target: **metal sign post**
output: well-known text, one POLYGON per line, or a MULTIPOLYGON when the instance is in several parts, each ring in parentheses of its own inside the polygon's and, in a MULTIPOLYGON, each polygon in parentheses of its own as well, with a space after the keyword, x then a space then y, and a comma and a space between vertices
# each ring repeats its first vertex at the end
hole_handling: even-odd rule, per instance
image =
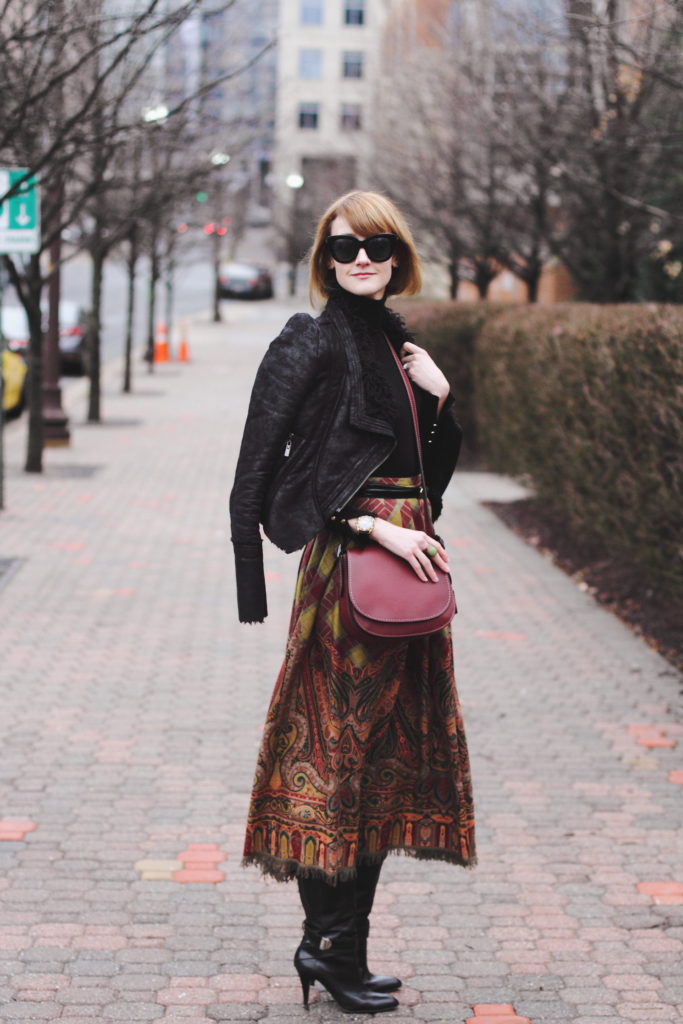
MULTIPOLYGON (((29 254, 38 253, 41 247, 40 196, 35 176, 28 176, 28 169, 22 168, 0 169, 0 254, 29 254), (8 199, 3 199, 12 189, 17 189, 8 199)), ((2 310, 4 267, 0 271, 0 510, 4 509, 4 354, 5 341, 2 326, 2 310)))
POLYGON ((40 251, 40 213, 39 190, 34 176, 26 177, 28 173, 27 169, 0 169, 0 253, 9 254, 32 254, 40 251), (15 187, 17 191, 3 202, 2 198, 15 187))
POLYGON ((4 510, 5 506, 4 497, 4 386, 4 359, 5 341, 4 332, 2 328, 2 316, 4 285, 4 267, 0 264, 0 511, 4 510))

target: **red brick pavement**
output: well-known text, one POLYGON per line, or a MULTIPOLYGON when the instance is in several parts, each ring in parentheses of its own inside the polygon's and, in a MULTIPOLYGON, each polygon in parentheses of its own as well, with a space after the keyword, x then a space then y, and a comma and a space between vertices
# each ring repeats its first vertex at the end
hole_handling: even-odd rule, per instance
MULTIPOLYGON (((163 366, 151 377, 139 369, 135 395, 122 397, 111 373, 106 388, 104 426, 83 426, 79 385, 72 392, 72 447, 48 452, 44 476, 24 476, 21 423, 8 429, 8 510, 0 518, 0 558, 18 559, 0 592, 0 663, 3 690, 0 775, 0 1018, 4 1024, 161 1021, 182 1024, 246 1020, 282 1024, 303 1018, 300 989, 290 961, 302 924, 296 892, 239 867, 244 816, 265 709, 280 661, 297 559, 267 548, 270 617, 263 627, 237 626, 226 516, 229 485, 251 380, 263 347, 286 316, 276 304, 232 306, 225 327, 195 324, 189 338, 193 363, 163 366)), ((370 944, 374 969, 397 971, 405 979, 395 1020, 484 1024, 623 1024, 683 1019, 683 941, 680 722, 673 709, 680 681, 663 661, 532 549, 525 547, 476 498, 507 494, 504 480, 460 472, 448 494, 441 529, 452 553, 460 612, 455 622, 456 669, 468 727, 477 803, 480 864, 474 872, 395 857, 384 868, 370 944)), ((306 1019, 342 1019, 323 993, 306 1019)))

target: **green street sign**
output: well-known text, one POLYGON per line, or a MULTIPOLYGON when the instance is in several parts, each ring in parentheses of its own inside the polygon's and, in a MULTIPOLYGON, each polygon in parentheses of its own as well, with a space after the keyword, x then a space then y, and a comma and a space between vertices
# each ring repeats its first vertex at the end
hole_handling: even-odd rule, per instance
POLYGON ((7 200, 2 201, 2 197, 18 182, 26 175, 26 169, 0 169, 0 254, 27 254, 39 252, 41 247, 40 230, 40 202, 39 189, 35 177, 31 177, 22 183, 18 191, 7 200))

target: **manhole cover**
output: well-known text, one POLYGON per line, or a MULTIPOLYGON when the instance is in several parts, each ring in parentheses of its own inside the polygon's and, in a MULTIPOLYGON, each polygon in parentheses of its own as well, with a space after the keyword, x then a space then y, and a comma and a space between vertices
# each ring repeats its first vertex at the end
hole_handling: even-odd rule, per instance
POLYGON ((48 478, 75 479, 88 478, 93 476, 102 469, 102 465, 82 464, 53 464, 45 466, 44 473, 48 478))
POLYGON ((0 558, 0 590, 7 584, 22 563, 23 559, 17 558, 0 558))
POLYGON ((82 423, 78 429, 89 428, 100 430, 104 428, 135 427, 144 423, 144 419, 131 417, 120 417, 118 418, 109 418, 99 423, 82 423))
POLYGON ((58 463, 52 464, 44 463, 42 473, 28 474, 21 465, 11 464, 6 467, 6 476, 14 478, 33 479, 37 481, 44 479, 79 479, 90 478, 102 469, 103 465, 89 464, 80 464, 58 463))

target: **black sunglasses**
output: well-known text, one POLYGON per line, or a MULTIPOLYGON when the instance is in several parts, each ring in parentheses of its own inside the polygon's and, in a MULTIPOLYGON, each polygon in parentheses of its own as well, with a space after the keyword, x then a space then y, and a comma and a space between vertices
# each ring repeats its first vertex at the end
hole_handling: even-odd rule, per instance
POLYGON ((385 262, 391 258, 399 239, 397 235, 392 233, 380 233, 369 236, 364 239, 359 239, 352 235, 342 235, 328 236, 325 241, 333 259, 337 262, 345 264, 353 262, 357 257, 361 247, 371 262, 385 262))

